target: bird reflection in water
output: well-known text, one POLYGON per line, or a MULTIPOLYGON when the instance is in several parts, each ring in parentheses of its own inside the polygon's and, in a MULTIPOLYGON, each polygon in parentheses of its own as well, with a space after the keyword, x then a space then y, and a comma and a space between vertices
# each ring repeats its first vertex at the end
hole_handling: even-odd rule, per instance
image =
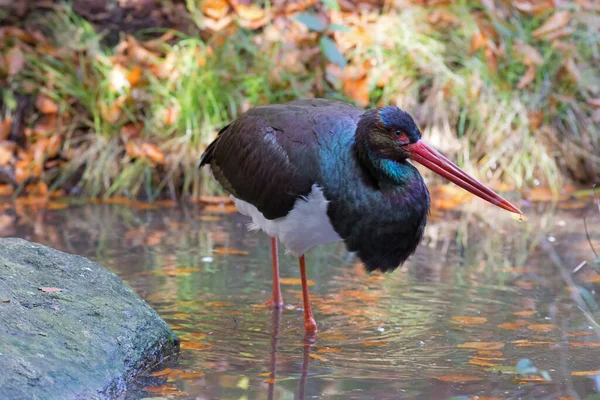
MULTIPOLYGON (((281 309, 275 309, 272 313, 272 329, 271 346, 270 369, 271 373, 268 382, 268 400, 273 400, 274 398, 275 385, 277 377, 277 372, 278 350, 280 329, 281 317, 282 313, 281 309)), ((314 335, 310 334, 305 334, 302 347, 303 351, 303 357, 301 369, 301 373, 298 390, 298 399, 303 400, 305 397, 305 391, 308 374, 310 359, 310 348, 315 345, 316 341, 314 335)))

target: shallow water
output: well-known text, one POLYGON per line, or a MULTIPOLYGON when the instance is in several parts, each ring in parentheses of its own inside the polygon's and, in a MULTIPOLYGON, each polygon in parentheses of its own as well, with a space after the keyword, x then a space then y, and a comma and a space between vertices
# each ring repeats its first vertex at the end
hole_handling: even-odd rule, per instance
POLYGON ((600 214, 594 206, 573 203, 530 205, 526 211, 528 219, 521 223, 507 213, 475 202, 465 212, 433 213, 423 244, 405 265, 393 273, 368 275, 339 242, 311 250, 307 255, 311 299, 319 329, 317 340, 304 340, 302 329, 301 293, 296 259, 280 253, 285 307, 280 315, 260 306, 270 295, 270 254, 268 237, 245 231, 246 218, 217 207, 152 207, 136 204, 69 204, 55 202, 43 206, 25 203, 0 211, 0 236, 19 236, 94 259, 119 275, 156 309, 183 341, 180 358, 149 372, 125 398, 164 397, 188 399, 399 398, 423 399, 464 398, 597 398, 600 384, 600 330, 595 323, 600 317, 597 309, 599 277, 591 268, 594 257, 585 234, 582 217, 587 216, 588 230, 596 248, 600 250, 600 214), (524 357, 549 374, 552 380, 519 375, 512 368, 524 357), (587 259, 588 264, 573 274, 572 269, 587 259))

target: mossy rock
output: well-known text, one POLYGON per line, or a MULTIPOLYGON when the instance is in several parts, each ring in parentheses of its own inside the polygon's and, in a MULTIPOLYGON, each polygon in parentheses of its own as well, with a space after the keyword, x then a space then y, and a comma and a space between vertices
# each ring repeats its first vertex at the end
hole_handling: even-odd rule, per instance
POLYGON ((0 399, 92 399, 113 397, 124 391, 133 379, 178 353, 179 340, 157 313, 113 273, 83 257, 67 254, 44 246, 19 239, 0 239, 0 363, 2 370, 0 377, 0 399))

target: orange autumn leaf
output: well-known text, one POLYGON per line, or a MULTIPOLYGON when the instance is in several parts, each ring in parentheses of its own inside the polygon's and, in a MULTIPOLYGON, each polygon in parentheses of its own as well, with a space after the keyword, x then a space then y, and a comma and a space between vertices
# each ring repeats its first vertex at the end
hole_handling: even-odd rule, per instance
POLYGON ((554 343, 555 342, 545 341, 537 341, 521 340, 517 340, 510 343, 515 343, 516 347, 532 347, 542 345, 553 345, 554 343))
POLYGON ((569 344, 574 347, 583 347, 596 348, 600 347, 600 342, 570 342, 569 344))
POLYGON ((266 372, 258 374, 258 376, 262 377, 267 376, 271 376, 272 374, 273 373, 269 371, 267 372, 266 372))
POLYGON ((384 347, 388 345, 388 343, 383 341, 365 341, 361 343, 363 345, 361 346, 370 347, 384 347))
POLYGON ((458 374, 454 375, 448 375, 433 377, 431 378, 445 382, 457 383, 473 381, 480 381, 484 379, 480 378, 480 377, 458 374))
POLYGON ((239 4, 235 10, 238 15, 243 19, 251 21, 262 19, 265 15, 265 11, 260 6, 256 5, 249 5, 239 4))
POLYGON ((469 364, 485 367, 491 367, 500 365, 498 363, 483 359, 476 357, 473 358, 469 360, 469 364))
POLYGON ((230 248, 226 248, 222 247, 224 248, 217 248, 213 249, 213 253, 215 254, 224 255, 248 255, 249 253, 248 251, 238 250, 230 248))
POLYGON ((539 52, 536 48, 519 40, 515 40, 513 43, 513 49, 517 56, 522 62, 525 66, 541 66, 544 62, 543 58, 539 52))
POLYGON ((209 17, 216 19, 220 19, 226 16, 229 10, 229 6, 228 1, 224 0, 205 0, 200 3, 202 12, 209 17))
POLYGON ((170 368, 166 368, 166 369, 154 372, 149 375, 156 377, 165 376, 171 374, 173 370, 170 368))
POLYGON ((331 348, 327 347, 329 348, 323 348, 316 351, 319 353, 340 353, 341 351, 340 349, 336 348, 331 348))
POLYGON ((1 121, 0 122, 0 141, 3 141, 7 139, 10 134, 12 125, 12 116, 11 118, 10 116, 5 119, 1 121))
MULTIPOLYGON (((299 278, 281 278, 280 281, 281 284, 286 285, 301 285, 302 283, 301 279, 299 278)), ((308 286, 312 286, 315 284, 314 281, 310 280, 307 280, 307 284, 308 286)))
POLYGON ((125 145, 125 149, 128 155, 133 158, 141 158, 145 155, 143 151, 139 145, 133 141, 128 141, 125 145))
POLYGON ((500 357, 504 354, 503 353, 497 350, 480 350, 477 352, 477 356, 486 357, 500 357))
POLYGON ((163 121, 165 125, 172 125, 178 120, 180 111, 180 107, 177 105, 172 105, 170 106, 164 110, 163 121))
POLYGON ((273 384, 275 383, 277 379, 275 378, 267 378, 263 380, 264 382, 269 384, 273 384))
POLYGON ((229 204, 233 204, 233 202, 230 197, 224 196, 213 196, 201 195, 203 196, 196 197, 191 199, 191 202, 197 202, 202 204, 213 205, 229 204))
POLYGON ((513 314, 515 315, 524 317, 531 316, 537 313, 537 311, 533 310, 524 310, 522 311, 514 312, 513 314))
POLYGON ((501 342, 467 342, 465 343, 460 344, 456 347, 462 348, 466 348, 478 350, 498 350, 502 349, 505 345, 505 343, 501 342))
POLYGON ((546 332, 551 331, 557 328, 555 325, 551 324, 533 324, 527 326, 528 329, 533 331, 542 332, 546 332))
POLYGON ((212 348, 213 347, 212 345, 208 343, 203 343, 191 342, 185 341, 187 342, 181 342, 180 348, 182 349, 191 350, 208 350, 212 348))
POLYGON ((154 386, 144 387, 142 390, 151 392, 152 393, 163 396, 182 395, 187 395, 187 393, 179 390, 175 386, 171 385, 163 385, 161 386, 154 386))
POLYGON ((157 163, 158 164, 164 164, 165 162, 165 155, 161 150, 160 151, 156 145, 148 143, 143 143, 141 147, 141 148, 146 156, 151 160, 157 163))
POLYGON ((328 359, 322 356, 317 354, 311 353, 310 356, 312 358, 321 361, 329 361, 328 359))
POLYGON ((571 332, 567 333, 567 336, 570 337, 578 337, 587 336, 591 336, 595 335, 595 333, 591 331, 574 331, 576 332, 571 332))
POLYGON ((354 99, 359 106, 364 107, 368 106, 369 102, 369 86, 366 77, 356 79, 345 79, 343 84, 344 88, 344 94, 348 97, 354 99))
MULTIPOLYGON (((141 133, 143 128, 143 124, 130 122, 122 126, 120 130, 120 133, 125 136, 129 138, 137 138, 139 137, 141 133)), ((141 149, 140 152, 141 154, 141 149)))
POLYGON ((236 207, 232 204, 228 205, 208 205, 203 208, 203 211, 207 213, 211 213, 228 214, 235 213, 238 211, 236 207))
POLYGON ((48 96, 44 94, 38 94, 35 105, 40 112, 44 114, 53 114, 58 112, 58 105, 48 96))
POLYGON ((483 317, 461 316, 453 316, 452 319, 453 321, 458 323, 467 325, 476 324, 481 324, 487 322, 487 318, 483 317))
POLYGON ((127 72, 126 77, 126 78, 132 88, 133 87, 137 86, 141 83, 142 77, 142 71, 140 67, 139 66, 135 66, 131 71, 127 72))
POLYGON ((514 330, 529 324, 525 321, 516 321, 518 322, 510 323, 503 323, 498 325, 498 329, 499 328, 507 330, 514 330))
POLYGON ((205 304, 205 306, 210 307, 228 307, 233 306, 233 303, 231 302, 219 301, 215 301, 213 302, 209 302, 205 304))
POLYGON ((598 375, 600 374, 600 370, 592 370, 588 371, 574 371, 570 374, 573 376, 585 376, 598 375))
POLYGON ((202 372, 195 372, 183 373, 184 372, 178 374, 178 376, 182 379, 191 379, 198 378, 204 376, 204 373, 202 372))

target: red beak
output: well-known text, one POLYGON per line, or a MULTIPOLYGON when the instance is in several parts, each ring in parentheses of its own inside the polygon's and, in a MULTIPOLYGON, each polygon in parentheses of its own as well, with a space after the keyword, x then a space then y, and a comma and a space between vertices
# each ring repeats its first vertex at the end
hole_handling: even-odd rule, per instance
POLYGON ((501 208, 514 213, 523 214, 520 210, 499 195, 470 176, 449 160, 433 148, 425 143, 421 139, 413 144, 406 145, 405 148, 410 154, 410 159, 418 162, 438 174, 442 176, 475 195, 501 208))

